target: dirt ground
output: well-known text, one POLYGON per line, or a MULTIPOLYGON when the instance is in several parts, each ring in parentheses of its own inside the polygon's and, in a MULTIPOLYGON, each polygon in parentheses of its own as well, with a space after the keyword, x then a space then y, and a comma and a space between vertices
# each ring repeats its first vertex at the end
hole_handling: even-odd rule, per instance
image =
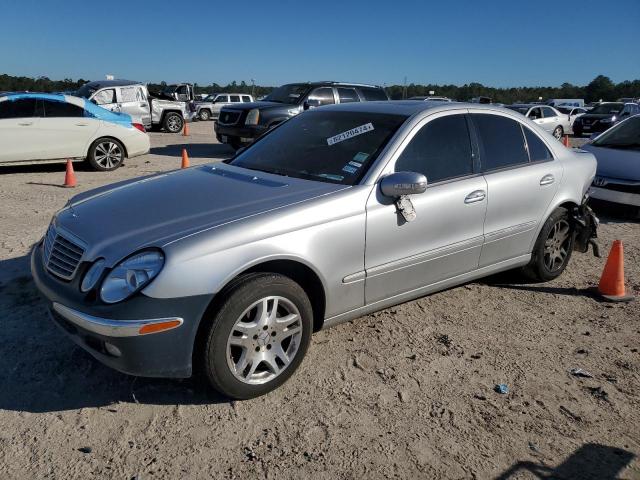
MULTIPOLYGON (((152 133, 152 154, 129 160, 123 168, 109 174, 78 170, 78 189, 61 189, 65 165, 57 164, 0 168, 0 479, 47 478, 293 478, 359 479, 364 478, 504 478, 523 479, 546 478, 640 479, 640 301, 626 304, 600 303, 586 291, 597 282, 605 260, 576 252, 567 271, 557 280, 546 284, 524 284, 508 274, 455 288, 379 312, 316 334, 304 364, 288 383, 270 395, 251 401, 229 402, 190 380, 180 381, 135 378, 112 371, 75 346, 46 318, 44 305, 30 279, 26 256, 30 246, 42 236, 52 215, 75 193, 124 178, 179 168, 182 144, 186 144, 193 165, 230 156, 230 149, 214 142, 211 122, 192 124, 190 137, 152 133), (568 371, 579 367, 591 373, 593 378, 573 377, 568 371), (508 394, 494 392, 495 384, 508 384, 508 394)), ((624 241, 627 289, 640 296, 640 224, 605 210, 599 239, 605 256, 615 238, 624 241)))

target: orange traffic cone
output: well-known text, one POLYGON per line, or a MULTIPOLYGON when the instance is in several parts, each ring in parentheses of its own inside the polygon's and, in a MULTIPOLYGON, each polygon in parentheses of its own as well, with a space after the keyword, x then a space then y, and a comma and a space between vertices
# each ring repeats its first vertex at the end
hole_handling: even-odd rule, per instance
POLYGON ((569 137, 568 135, 564 135, 563 140, 563 145, 568 148, 570 147, 569 137))
POLYGON ((76 179, 73 167, 72 162, 71 160, 67 160, 64 187, 66 187, 71 188, 76 186, 76 179))
POLYGON ((184 169, 189 167, 190 165, 189 159, 188 156, 186 149, 183 148, 182 151, 182 161, 181 168, 184 169))
POLYGON ((621 240, 615 240, 608 256, 598 287, 598 293, 607 300, 618 302, 625 302, 633 300, 633 295, 626 295, 624 280, 624 269, 623 246, 621 240))
POLYGON ((183 136, 189 136, 189 127, 188 123, 185 122, 184 124, 183 131, 183 136))

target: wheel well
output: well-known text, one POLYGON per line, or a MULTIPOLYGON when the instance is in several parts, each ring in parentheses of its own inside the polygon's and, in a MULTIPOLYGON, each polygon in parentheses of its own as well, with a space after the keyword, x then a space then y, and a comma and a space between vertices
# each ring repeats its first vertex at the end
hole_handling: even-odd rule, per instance
POLYGON ((125 143, 120 140, 114 137, 110 136, 103 136, 105 137, 100 137, 93 141, 91 143, 87 152, 87 158, 88 158, 91 148, 97 141, 105 139, 115 140, 116 141, 122 145, 124 150, 125 158, 128 158, 128 153, 125 143))

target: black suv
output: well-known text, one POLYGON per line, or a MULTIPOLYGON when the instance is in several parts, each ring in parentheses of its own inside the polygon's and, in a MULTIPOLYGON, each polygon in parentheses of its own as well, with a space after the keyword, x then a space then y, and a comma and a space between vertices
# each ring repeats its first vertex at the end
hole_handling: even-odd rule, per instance
POLYGON ((221 109, 218 120, 214 124, 216 136, 219 142, 228 144, 237 149, 253 140, 277 125, 307 109, 332 104, 368 101, 385 101, 390 100, 383 88, 378 86, 325 81, 321 82, 287 84, 275 89, 262 101, 225 106, 221 109))
POLYGON ((599 133, 603 132, 622 120, 640 113, 640 107, 634 103, 610 102, 604 102, 597 105, 592 109, 583 115, 577 117, 573 125, 573 129, 574 135, 579 137, 585 134, 599 133))

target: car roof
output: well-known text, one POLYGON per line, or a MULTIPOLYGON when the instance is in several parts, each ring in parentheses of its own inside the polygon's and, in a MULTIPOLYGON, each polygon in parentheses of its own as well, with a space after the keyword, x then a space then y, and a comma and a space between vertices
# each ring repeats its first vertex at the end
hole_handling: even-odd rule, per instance
POLYGON ((10 99, 12 100, 34 98, 32 99, 44 99, 61 101, 65 101, 65 97, 69 97, 68 95, 57 93, 28 92, 8 92, 0 95, 0 99, 10 99))
POLYGON ((344 82, 332 81, 317 81, 313 82, 292 82, 287 85, 308 85, 312 87, 323 86, 343 86, 358 87, 379 88, 381 89, 382 87, 376 85, 359 83, 344 82))
POLYGON ((86 84, 90 87, 98 89, 108 87, 122 86, 137 85, 142 85, 142 82, 127 80, 99 80, 97 81, 93 81, 86 84))
POLYGON ((328 105, 320 107, 320 111, 348 111, 370 113, 395 114, 410 116, 426 110, 434 111, 458 110, 467 108, 472 109, 479 109, 497 112, 508 112, 512 114, 514 112, 504 108, 486 104, 482 104, 462 102, 420 102, 413 100, 391 100, 389 101, 378 101, 356 102, 332 105, 328 105))

